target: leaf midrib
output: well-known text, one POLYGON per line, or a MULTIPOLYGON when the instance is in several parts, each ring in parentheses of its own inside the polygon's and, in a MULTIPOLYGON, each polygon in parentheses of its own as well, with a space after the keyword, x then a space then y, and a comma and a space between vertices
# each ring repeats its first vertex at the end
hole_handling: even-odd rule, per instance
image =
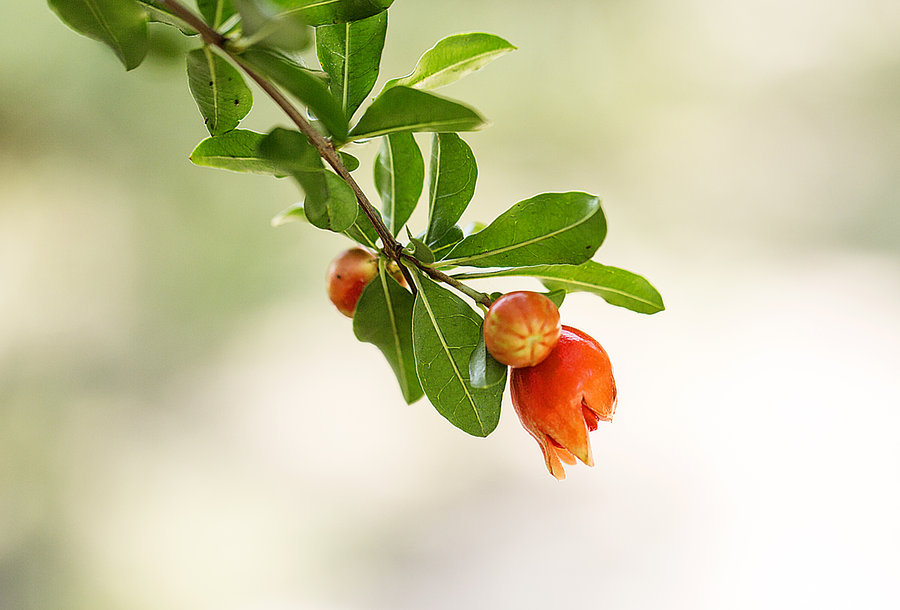
POLYGON ((399 373, 404 394, 408 391, 408 382, 405 363, 399 339, 399 335, 395 318, 393 306, 386 275, 385 270, 381 268, 380 273, 381 281, 392 329, 392 334, 394 341, 394 345, 397 356, 399 367, 399 373))
POLYGON ((284 15, 296 13, 300 13, 307 10, 324 6, 335 3, 341 0, 323 0, 317 3, 306 5, 283 11, 280 15, 284 15))
POLYGON ((349 137, 355 139, 372 138, 396 132, 419 130, 424 131, 446 125, 452 125, 460 121, 474 120, 472 118, 464 117, 448 119, 442 121, 438 121, 423 123, 411 123, 404 125, 386 127, 379 131, 377 130, 372 132, 349 134, 349 137))
POLYGON ((598 206, 593 213, 584 217, 577 222, 566 226, 552 232, 515 244, 479 254, 466 257, 442 261, 441 265, 458 265, 477 260, 487 257, 507 252, 552 238, 564 232, 571 230, 588 221, 595 215, 600 208, 598 206))
POLYGON ((342 84, 342 108, 345 114, 348 114, 348 93, 350 62, 350 23, 346 22, 344 25, 344 46, 342 84))
POLYGON ((96 4, 94 0, 83 0, 101 27, 105 30, 112 41, 115 44, 117 51, 124 61, 126 59, 125 55, 124 48, 118 38, 108 24, 99 8, 96 4))
POLYGON ((427 226, 428 230, 426 237, 426 242, 430 239, 434 239, 433 232, 433 228, 435 205, 437 201, 441 175, 440 168, 442 149, 443 148, 440 141, 440 137, 436 135, 434 140, 434 144, 436 152, 436 158, 432 159, 432 163, 435 168, 433 171, 434 179, 429 192, 429 213, 427 226))
POLYGON ((477 55, 471 56, 464 61, 459 62, 446 67, 425 77, 418 81, 414 81, 410 84, 399 82, 396 84, 413 87, 420 89, 430 89, 428 83, 434 80, 439 76, 455 69, 475 62, 484 57, 496 54, 500 54, 511 51, 513 49, 505 48, 481 53, 477 55))
POLYGON ((469 389, 456 364, 442 333, 428 299, 425 295, 421 283, 417 276, 417 272, 413 271, 413 277, 418 289, 418 294, 421 298, 430 320, 440 341, 441 345, 462 388, 476 418, 482 433, 486 432, 485 431, 484 425, 478 412, 477 406, 469 391, 469 389))
POLYGON ((225 160, 242 161, 254 161, 264 163, 271 165, 265 158, 259 157, 224 155, 204 155, 200 154, 195 158, 200 159, 225 160))
POLYGON ((224 0, 217 0, 216 9, 214 17, 214 28, 217 29, 221 24, 221 19, 224 7, 224 0))
POLYGON ((218 80, 214 64, 214 56, 207 46, 203 48, 210 72, 210 79, 212 91, 214 118, 215 124, 213 127, 217 132, 220 119, 218 105, 219 107, 218 92, 218 80))
POLYGON ((541 280, 549 280, 566 284, 571 284, 617 294, 648 305, 659 307, 658 303, 644 299, 628 292, 621 290, 589 283, 582 280, 576 280, 556 277, 544 274, 535 274, 504 272, 485 273, 460 274, 453 277, 469 279, 480 279, 494 277, 507 277, 511 276, 528 277, 532 277, 541 280))
POLYGON ((389 166, 390 194, 389 202, 390 212, 388 213, 386 204, 386 215, 389 215, 392 234, 396 236, 399 233, 400 227, 396 226, 397 219, 396 184, 396 176, 394 164, 393 145, 390 136, 385 139, 389 166))

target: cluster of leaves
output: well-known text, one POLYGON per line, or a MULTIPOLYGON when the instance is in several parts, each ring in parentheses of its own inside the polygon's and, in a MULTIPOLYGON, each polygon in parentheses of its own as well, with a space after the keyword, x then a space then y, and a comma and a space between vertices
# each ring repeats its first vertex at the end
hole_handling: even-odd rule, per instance
MULTIPOLYGON (((147 51, 147 22, 164 23, 198 39, 198 47, 187 54, 188 83, 210 135, 190 154, 194 164, 230 170, 293 177, 305 193, 304 203, 284 211, 275 223, 303 218, 316 227, 342 234, 381 255, 380 274, 362 292, 352 324, 357 339, 377 345, 393 369, 405 400, 411 403, 425 395, 445 418, 467 433, 484 437, 497 426, 507 370, 484 350, 481 314, 448 285, 483 304, 491 299, 464 286, 463 280, 522 275, 540 280, 558 304, 568 292, 589 291, 612 304, 650 315, 663 309, 661 296, 643 277, 591 260, 606 236, 606 222, 598 197, 582 192, 544 193, 516 203, 486 226, 459 224, 474 195, 478 171, 473 151, 458 133, 480 129, 486 122, 474 108, 432 93, 516 48, 498 36, 479 32, 446 37, 423 54, 410 75, 389 80, 366 108, 362 108, 377 81, 392 0, 196 0, 202 23, 191 20, 180 3, 167 0, 48 0, 51 6, 69 26, 110 46, 128 70, 138 66, 147 51), (265 134, 237 128, 252 106, 252 95, 242 74, 270 83, 302 105, 332 152, 353 141, 381 140, 373 174, 382 205, 374 216, 363 213, 363 201, 352 180, 328 169, 322 160, 327 151, 301 131, 278 128, 265 134), (406 226, 425 189, 425 162, 414 132, 432 132, 427 193, 428 216, 426 228, 414 236, 406 226), (412 285, 402 285, 388 271, 388 258, 404 266, 412 285), (314 44, 320 70, 307 67, 299 53, 314 44), (404 249, 386 247, 396 246, 406 230, 404 249)), ((360 166, 355 157, 340 151, 340 162, 350 173, 360 166)))

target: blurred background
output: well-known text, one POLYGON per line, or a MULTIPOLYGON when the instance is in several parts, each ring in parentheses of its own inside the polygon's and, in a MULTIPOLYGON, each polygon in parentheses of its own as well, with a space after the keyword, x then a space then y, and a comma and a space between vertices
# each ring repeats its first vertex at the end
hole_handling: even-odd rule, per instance
MULTIPOLYGON (((514 202, 543 191, 584 190, 602 195, 611 232, 595 259, 644 274, 662 291, 668 310, 651 318, 612 307, 592 296, 572 295, 562 310, 563 320, 596 336, 613 358, 620 395, 616 421, 592 434, 597 467, 572 466, 562 484, 547 474, 538 447, 519 425, 507 397, 499 429, 487 440, 471 438, 447 424, 426 401, 406 407, 380 352, 353 339, 350 322, 335 311, 324 295, 324 267, 348 242, 305 225, 270 228, 269 218, 300 198, 290 182, 193 167, 186 157, 206 133, 187 87, 179 38, 155 26, 153 57, 127 75, 108 49, 67 29, 42 2, 5 2, 0 13, 0 609, 259 610, 525 608, 897 608, 900 604, 900 355, 900 4, 892 0, 756 0, 516 2, 460 0, 451 3, 396 1, 379 81, 409 73, 420 53, 451 32, 486 30, 507 37, 520 49, 441 93, 470 102, 494 122, 490 129, 467 136, 480 166, 478 191, 464 220, 488 220, 514 202)), ((259 91, 245 126, 262 131, 285 121, 259 91)), ((374 144, 352 150, 364 160, 358 178, 371 194, 374 144)), ((524 279, 498 288, 536 286, 524 279)))

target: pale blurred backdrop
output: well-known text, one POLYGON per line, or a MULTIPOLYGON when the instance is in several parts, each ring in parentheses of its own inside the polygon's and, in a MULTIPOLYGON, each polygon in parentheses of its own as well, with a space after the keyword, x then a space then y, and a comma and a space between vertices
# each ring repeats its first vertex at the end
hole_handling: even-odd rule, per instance
MULTIPOLYGON (((186 157, 206 132, 188 91, 178 40, 157 27, 154 55, 127 75, 107 49, 66 29, 41 0, 4 2, 0 11, 0 609, 305 610, 516 608, 708 609, 900 607, 900 6, 895 0, 486 1, 426 2, 396 0, 379 82, 409 72, 419 54, 447 34, 478 29, 499 33, 520 49, 442 92, 470 102, 494 122, 489 130, 466 136, 480 163, 479 185, 466 220, 486 220, 518 200, 542 191, 585 190, 602 195, 611 232, 595 259, 644 274, 662 291, 668 310, 651 318, 614 308, 591 296, 571 295, 562 310, 564 321, 595 335, 612 356, 620 392, 617 420, 592 435, 597 467, 569 467, 567 482, 553 480, 507 401, 497 432, 484 441, 455 430, 425 401, 406 407, 380 352, 353 339, 350 324, 324 298, 324 267, 348 242, 307 226, 269 227, 269 218, 300 197, 290 182, 193 167, 186 157)), ((259 91, 246 125, 261 131, 285 122, 259 91)), ((358 173, 371 194, 373 146, 355 148, 365 165, 358 173)))

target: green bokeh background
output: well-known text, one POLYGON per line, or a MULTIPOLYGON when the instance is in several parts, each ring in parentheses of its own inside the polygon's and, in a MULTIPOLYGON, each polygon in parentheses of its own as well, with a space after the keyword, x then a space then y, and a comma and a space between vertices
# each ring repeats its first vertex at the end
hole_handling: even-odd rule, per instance
MULTIPOLYGON (((494 124, 466 137, 479 160, 478 192, 465 220, 487 220, 516 201, 543 191, 584 190, 602 195, 611 233, 596 260, 645 273, 663 293, 670 310, 652 318, 614 309, 584 294, 569 297, 563 318, 597 336, 613 356, 621 392, 617 423, 594 434, 597 468, 571 467, 569 481, 555 485, 507 402, 499 430, 487 441, 471 439, 446 424, 425 402, 406 408, 378 352, 353 340, 349 323, 324 299, 323 270, 345 242, 307 226, 269 227, 269 219, 301 196, 290 182, 193 167, 186 157, 206 132, 188 91, 181 53, 186 42, 155 25, 153 54, 135 73, 125 73, 108 49, 68 30, 42 2, 6 2, 0 10, 0 608, 267 609, 586 607, 639 608, 847 607, 896 608, 900 539, 898 342, 900 338, 900 11, 895 1, 728 1, 398 2, 393 6, 380 83, 410 71, 420 53, 451 32, 482 30, 501 34, 520 49, 442 92, 473 104, 494 124)), ((257 89, 247 125, 261 131, 286 122, 257 89)), ((364 161, 359 180, 370 194, 374 144, 352 150, 364 161)))

